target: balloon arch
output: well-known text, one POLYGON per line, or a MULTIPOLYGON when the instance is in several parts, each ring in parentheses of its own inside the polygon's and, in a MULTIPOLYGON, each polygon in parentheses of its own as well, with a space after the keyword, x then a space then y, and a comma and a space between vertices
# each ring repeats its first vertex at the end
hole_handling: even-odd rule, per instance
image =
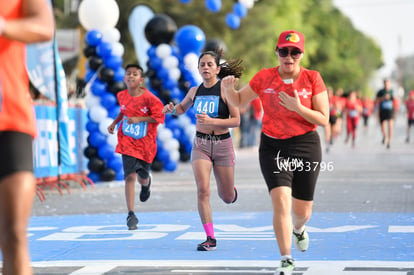
MULTIPOLYGON (((102 181, 123 180, 122 160, 119 154, 114 153, 117 142, 117 135, 108 135, 107 128, 119 113, 120 108, 115 95, 120 91, 126 89, 123 79, 126 71, 122 68, 124 48, 120 41, 121 34, 115 27, 119 19, 119 8, 115 0, 83 0, 79 7, 78 16, 81 24, 86 31, 85 40, 84 54, 87 59, 84 79, 87 83, 85 102, 88 109, 88 121, 86 127, 89 134, 87 140, 88 144, 84 151, 84 155, 88 158, 89 177, 95 182, 102 181)), ((199 85, 202 81, 197 69, 198 57, 202 50, 214 50, 218 48, 226 49, 225 44, 219 39, 213 39, 207 40, 203 31, 195 25, 184 25, 178 29, 172 18, 164 14, 147 13, 148 19, 139 31, 131 28, 140 28, 130 23, 130 31, 134 37, 134 31, 141 32, 147 41, 148 47, 143 47, 142 39, 135 39, 144 52, 147 62, 142 67, 147 68, 146 75, 147 88, 162 100, 164 104, 173 101, 177 103, 182 100, 190 87, 199 85)), ((164 125, 159 125, 157 139, 157 154, 152 166, 153 171, 175 171, 179 161, 189 161, 192 143, 195 132, 195 114, 191 108, 186 114, 181 116, 167 115, 164 125)), ((230 28, 238 28, 242 17, 246 16, 247 9, 252 7, 254 0, 241 0, 234 5, 232 14, 227 16, 226 23, 230 28)), ((221 9, 221 1, 215 0, 205 0, 206 8, 214 13, 221 9)), ((180 0, 185 4, 191 2, 180 0)))

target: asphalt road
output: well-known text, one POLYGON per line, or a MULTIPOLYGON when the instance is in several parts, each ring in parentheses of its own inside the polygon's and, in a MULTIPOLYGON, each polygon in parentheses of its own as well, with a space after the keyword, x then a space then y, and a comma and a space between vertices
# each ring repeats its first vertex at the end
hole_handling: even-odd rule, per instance
MULTIPOLYGON (((355 149, 344 142, 344 135, 340 136, 334 143, 329 153, 323 152, 323 159, 324 169, 321 170, 316 189, 314 212, 389 212, 414 213, 414 143, 405 143, 406 119, 401 115, 396 121, 394 138, 390 149, 386 149, 381 143, 380 125, 372 118, 368 129, 359 128, 355 149)), ((36 216, 109 213, 126 213, 126 206, 124 196, 124 182, 96 183, 95 189, 90 186, 85 190, 76 183, 70 183, 70 195, 64 190, 64 195, 60 195, 56 190, 45 190, 46 200, 42 202, 36 198, 32 214, 36 216)), ((239 193, 238 202, 232 205, 226 205, 218 197, 213 175, 211 181, 211 187, 212 191, 211 200, 213 211, 271 211, 271 205, 267 190, 259 168, 257 148, 236 149, 236 183, 239 193)), ((152 194, 149 200, 143 203, 138 200, 139 186, 137 186, 136 212, 161 211, 197 211, 196 205, 196 191, 190 163, 179 163, 177 170, 173 172, 158 172, 153 174, 152 194)), ((324 129, 318 129, 322 139, 324 129)))

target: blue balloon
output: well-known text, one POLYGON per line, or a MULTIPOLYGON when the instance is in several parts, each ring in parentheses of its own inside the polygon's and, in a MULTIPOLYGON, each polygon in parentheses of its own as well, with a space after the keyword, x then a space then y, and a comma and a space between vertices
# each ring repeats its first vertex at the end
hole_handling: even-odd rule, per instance
POLYGON ((247 14, 248 10, 247 7, 239 2, 238 2, 233 5, 233 10, 234 14, 241 18, 244 18, 247 14))
POLYGON ((97 79, 92 83, 91 87, 91 91, 94 95, 99 96, 103 95, 106 91, 106 84, 103 82, 97 79))
POLYGON ((108 42, 101 42, 101 43, 97 45, 96 49, 97 55, 103 58, 110 56, 112 51, 112 45, 108 42))
POLYGON ((89 120, 86 125, 86 128, 89 133, 97 132, 101 131, 99 129, 99 124, 90 120, 89 120))
POLYGON ((97 72, 88 68, 86 71, 84 78, 85 82, 89 82, 94 76, 96 73, 97 72))
POLYGON ((95 183, 96 183, 100 180, 100 176, 99 173, 95 172, 89 172, 87 176, 95 183))
POLYGON ((206 0, 205 3, 206 8, 210 11, 215 13, 220 11, 221 10, 221 6, 222 4, 221 0, 206 0))
POLYGON ((114 106, 110 109, 108 111, 108 117, 113 118, 111 119, 115 119, 118 115, 120 113, 120 109, 119 105, 116 105, 114 106))
POLYGON ((206 42, 206 37, 203 31, 198 27, 194 25, 185 25, 178 30, 175 35, 175 41, 180 51, 183 56, 188 53, 193 52, 197 53, 201 51, 204 47, 206 42))
POLYGON ((147 56, 148 54, 149 59, 151 59, 155 57, 157 57, 156 52, 157 46, 152 45, 147 51, 147 56))
POLYGON ((164 149, 160 150, 158 148, 158 151, 157 156, 160 161, 164 164, 168 162, 170 159, 168 151, 164 149))
POLYGON ((159 57, 155 56, 156 57, 152 57, 149 61, 149 66, 153 69, 157 71, 158 70, 161 68, 162 68, 162 61, 159 57))
POLYGON ((101 96, 101 104, 106 110, 110 110, 111 108, 117 104, 117 100, 115 96, 111 93, 107 92, 101 96))
POLYGON ((167 69, 163 67, 162 67, 157 70, 157 77, 162 80, 165 81, 168 79, 169 79, 169 73, 168 69, 167 69))
POLYGON ((232 29, 238 29, 240 25, 240 17, 233 13, 228 13, 226 17, 226 22, 227 26, 231 28, 232 29))
POLYGON ((91 145, 99 150, 100 147, 106 143, 106 136, 99 132, 100 131, 95 131, 91 133, 90 132, 89 139, 90 145, 91 145))
POLYGON ((87 32, 85 36, 85 42, 90 46, 94 47, 98 45, 102 40, 103 35, 102 34, 100 31, 96 30, 91 30, 87 32))
POLYGON ((177 84, 178 83, 174 82, 174 86, 171 88, 170 93, 170 97, 174 99, 177 99, 181 101, 180 98, 181 100, 181 92, 179 88, 178 89, 177 84))
POLYGON ((112 169, 117 173, 122 170, 123 166, 122 159, 119 157, 114 155, 113 157, 108 160, 107 165, 108 167, 112 169))
POLYGON ((184 149, 186 153, 191 153, 192 147, 193 145, 191 141, 189 140, 187 140, 184 144, 184 149))
POLYGON ((111 69, 116 70, 120 67, 121 67, 123 62, 122 57, 118 56, 114 56, 110 55, 112 56, 107 56, 104 60, 104 66, 111 69))
POLYGON ((125 69, 121 67, 118 67, 114 72, 113 82, 123 81, 124 79, 125 73, 125 69))
POLYGON ((98 149, 98 156, 104 160, 108 160, 112 158, 114 155, 114 148, 109 144, 102 144, 98 149))
POLYGON ((163 83, 163 87, 168 90, 170 90, 170 94, 173 89, 177 87, 177 82, 174 80, 170 78, 166 78, 168 79, 165 79, 163 83))
POLYGON ((168 161, 168 162, 164 164, 164 170, 168 171, 166 172, 171 172, 175 171, 177 167, 177 163, 173 161, 169 160, 171 161, 168 161))
POLYGON ((124 180, 124 173, 122 169, 121 171, 117 172, 115 178, 115 180, 119 181, 124 180))
POLYGON ((173 138, 174 138, 179 141, 180 141, 181 144, 181 142, 183 134, 183 131, 179 128, 175 128, 171 129, 171 130, 173 134, 173 138))

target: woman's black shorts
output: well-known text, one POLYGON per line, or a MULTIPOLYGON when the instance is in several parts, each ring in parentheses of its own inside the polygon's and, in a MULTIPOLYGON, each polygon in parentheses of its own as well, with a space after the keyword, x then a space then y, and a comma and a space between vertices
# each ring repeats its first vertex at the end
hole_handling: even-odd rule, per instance
POLYGON ((268 187, 269 192, 274 188, 281 186, 288 186, 292 188, 292 197, 299 199, 309 201, 313 200, 316 182, 319 174, 322 155, 319 135, 315 130, 302 135, 286 139, 274 139, 262 133, 259 151, 259 157, 262 174, 268 187))
POLYGON ((1 179, 13 173, 17 172, 26 171, 33 172, 33 139, 31 135, 26 134, 18 132, 6 131, 0 131, 0 179, 1 179))

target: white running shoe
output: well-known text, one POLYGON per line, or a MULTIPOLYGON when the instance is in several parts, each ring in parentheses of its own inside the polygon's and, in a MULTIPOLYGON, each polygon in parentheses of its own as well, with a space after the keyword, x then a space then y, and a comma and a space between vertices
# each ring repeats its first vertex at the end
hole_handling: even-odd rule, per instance
POLYGON ((295 266, 294 265, 294 260, 292 259, 284 259, 286 260, 281 260, 280 264, 280 268, 279 266, 274 274, 275 275, 292 275, 295 266))
POLYGON ((300 234, 293 232, 294 240, 294 242, 296 249, 302 252, 306 251, 308 249, 309 245, 309 236, 307 232, 306 228, 305 226, 303 230, 300 234))

